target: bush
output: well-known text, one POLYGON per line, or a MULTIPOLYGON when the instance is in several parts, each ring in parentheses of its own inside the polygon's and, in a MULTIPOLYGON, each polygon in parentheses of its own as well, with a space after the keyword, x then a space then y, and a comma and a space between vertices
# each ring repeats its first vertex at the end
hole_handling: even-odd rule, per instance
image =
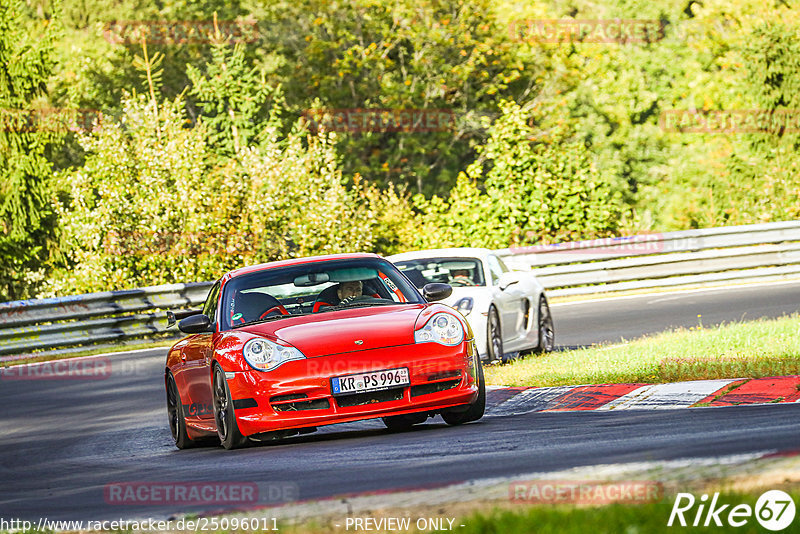
POLYGON ((61 177, 71 200, 61 209, 72 267, 52 280, 49 293, 74 293, 213 279, 226 271, 244 265, 299 256, 369 250, 391 253, 402 248, 411 234, 409 227, 412 216, 406 197, 392 189, 384 193, 358 179, 350 181, 342 177, 333 134, 309 135, 300 122, 286 138, 280 136, 279 108, 274 109, 272 119, 267 122, 259 145, 243 148, 235 158, 224 159, 212 152, 203 121, 189 129, 180 99, 157 106, 141 96, 127 98, 121 122, 106 124, 98 134, 81 138, 87 154, 85 167, 61 177))
POLYGON ((502 116, 488 128, 489 140, 478 149, 479 158, 460 175, 456 186, 447 200, 436 197, 426 200, 420 196, 415 197, 415 205, 421 212, 426 230, 417 239, 418 246, 481 246, 495 248, 608 236, 618 231, 623 212, 621 195, 599 175, 583 143, 570 138, 567 128, 559 127, 547 132, 537 132, 531 124, 538 118, 531 107, 522 107, 512 102, 501 102, 502 116), (485 190, 480 190, 477 184, 485 178, 485 190))

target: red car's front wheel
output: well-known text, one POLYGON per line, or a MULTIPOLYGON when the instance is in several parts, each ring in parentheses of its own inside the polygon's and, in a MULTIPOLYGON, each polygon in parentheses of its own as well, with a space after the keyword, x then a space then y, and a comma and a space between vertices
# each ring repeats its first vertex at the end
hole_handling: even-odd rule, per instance
POLYGON ((407 414, 383 417, 382 420, 390 432, 391 431, 396 432, 409 430, 412 427, 417 424, 424 423, 428 417, 427 413, 423 412, 421 413, 407 414))
POLYGON ((225 375, 220 366, 215 363, 213 378, 213 390, 214 412, 217 431, 220 441, 225 449, 229 449, 240 448, 249 442, 248 438, 242 435, 238 427, 235 417, 233 403, 225 375))
POLYGON ((450 425, 458 425, 478 420, 483 417, 485 411, 486 399, 485 382, 482 363, 478 360, 477 367, 477 377, 479 391, 478 396, 474 402, 463 407, 446 410, 441 414, 445 422, 450 425))

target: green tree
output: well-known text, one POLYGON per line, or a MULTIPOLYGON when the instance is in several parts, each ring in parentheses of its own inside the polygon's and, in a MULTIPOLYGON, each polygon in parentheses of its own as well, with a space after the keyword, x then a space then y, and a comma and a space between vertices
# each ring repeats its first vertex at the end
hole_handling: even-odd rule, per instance
POLYGON ((201 118, 195 127, 186 128, 186 113, 180 98, 157 105, 150 97, 140 96, 129 97, 123 102, 125 113, 119 122, 111 121, 100 131, 80 138, 87 155, 85 166, 63 175, 63 185, 70 193, 70 203, 64 206, 63 217, 72 266, 52 279, 49 291, 56 294, 127 288, 163 283, 214 279, 228 270, 250 264, 307 255, 368 250, 394 252, 403 247, 402 240, 410 237, 412 214, 405 197, 391 191, 385 194, 357 179, 351 180, 343 176, 333 134, 309 135, 299 121, 286 137, 278 105, 258 135, 262 142, 241 147, 235 158, 222 156, 211 145, 212 136, 201 118))
POLYGON ((58 252, 57 220, 54 205, 54 194, 51 182, 51 168, 46 156, 48 145, 58 140, 58 131, 48 131, 41 118, 48 112, 34 112, 34 103, 41 102, 53 65, 53 41, 57 33, 55 21, 47 19, 37 28, 29 28, 22 16, 23 3, 18 0, 0 0, 0 142, 0 300, 16 299, 31 296, 48 271, 58 252))
POLYGON ((429 201, 417 196, 416 203, 423 213, 426 229, 421 235, 422 245, 430 246, 430 236, 445 236, 441 245, 460 246, 484 246, 494 248, 573 240, 614 235, 620 227, 625 212, 619 192, 600 175, 582 141, 573 138, 564 126, 545 132, 531 126, 548 115, 542 111, 536 112, 533 105, 523 107, 513 102, 500 103, 502 114, 488 129, 490 138, 478 150, 479 158, 469 166, 446 202, 436 197, 429 201), (485 176, 485 192, 478 190, 477 181, 485 176))
POLYGON ((322 108, 335 109, 441 110, 452 113, 452 124, 404 131, 363 131, 342 133, 338 144, 346 174, 357 173, 376 184, 399 183, 424 194, 445 194, 454 183, 457 175, 474 157, 472 143, 482 142, 486 135, 479 118, 495 111, 498 97, 525 99, 536 96, 541 57, 533 53, 526 63, 519 59, 506 27, 498 23, 490 0, 403 0, 396 2, 365 0, 337 3, 320 0, 284 0, 270 4, 263 12, 265 44, 281 58, 274 75, 286 87, 287 104, 296 114, 307 110, 317 98, 322 108))
POLYGON ((192 65, 187 65, 187 75, 192 84, 190 95, 196 98, 200 113, 209 133, 209 141, 217 153, 224 156, 237 155, 243 147, 250 146, 268 114, 268 102, 274 91, 266 82, 264 73, 257 68, 250 66, 242 43, 236 43, 232 48, 218 29, 212 41, 211 59, 206 65, 205 73, 192 65))
POLYGON ((726 179, 724 184, 715 184, 713 198, 718 211, 717 217, 724 224, 735 224, 765 222, 776 220, 791 220, 800 218, 800 205, 797 201, 800 196, 800 139, 798 111, 800 107, 800 35, 796 26, 779 23, 766 23, 755 28, 751 38, 743 49, 743 57, 748 68, 747 82, 761 115, 764 131, 743 136, 735 142, 733 151, 722 174, 726 179))

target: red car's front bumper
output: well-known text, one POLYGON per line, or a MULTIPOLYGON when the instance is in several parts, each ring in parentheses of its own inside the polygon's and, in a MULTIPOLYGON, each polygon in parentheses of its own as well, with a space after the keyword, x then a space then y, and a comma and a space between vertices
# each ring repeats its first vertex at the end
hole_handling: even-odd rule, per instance
POLYGON ((263 372, 252 370, 228 374, 228 383, 234 403, 234 410, 240 431, 246 436, 278 430, 310 427, 406 413, 439 411, 444 408, 471 403, 477 398, 478 390, 475 365, 479 365, 473 341, 468 341, 452 348, 434 343, 426 343, 375 349, 287 362, 273 371, 263 372), (331 392, 331 378, 356 373, 401 368, 409 368, 410 385, 399 388, 340 396, 333 396, 331 392))

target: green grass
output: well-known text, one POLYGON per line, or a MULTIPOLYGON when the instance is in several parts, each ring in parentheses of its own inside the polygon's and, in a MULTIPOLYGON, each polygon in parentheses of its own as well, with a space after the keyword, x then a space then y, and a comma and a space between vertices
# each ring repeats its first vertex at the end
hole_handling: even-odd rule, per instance
MULTIPOLYGON (((583 508, 564 506, 553 507, 541 506, 522 508, 518 511, 496 511, 488 514, 478 513, 460 520, 465 526, 457 529, 459 534, 510 534, 525 533, 548 534, 631 534, 716 532, 757 533, 769 532, 760 526, 755 517, 749 517, 746 525, 737 528, 727 525, 727 514, 734 505, 747 504, 753 509, 759 495, 721 494, 718 504, 732 504, 719 515, 723 527, 712 526, 706 527, 682 527, 675 523, 670 528, 667 524, 675 498, 668 498, 661 502, 638 505, 615 504, 601 507, 583 508)), ((781 532, 785 534, 800 532, 800 520, 796 517, 794 522, 781 532)), ((697 504, 685 516, 688 526, 692 524, 697 508, 697 504)), ((796 504, 800 501, 800 493, 789 492, 796 504)), ((704 512, 700 525, 706 519, 704 512)))
POLYGON ((800 374, 800 317, 796 314, 786 318, 729 324, 710 328, 699 327, 678 330, 641 338, 631 342, 541 355, 532 355, 505 365, 485 367, 487 384, 513 386, 546 386, 615 383, 664 383, 691 380, 725 378, 751 378, 800 374))

